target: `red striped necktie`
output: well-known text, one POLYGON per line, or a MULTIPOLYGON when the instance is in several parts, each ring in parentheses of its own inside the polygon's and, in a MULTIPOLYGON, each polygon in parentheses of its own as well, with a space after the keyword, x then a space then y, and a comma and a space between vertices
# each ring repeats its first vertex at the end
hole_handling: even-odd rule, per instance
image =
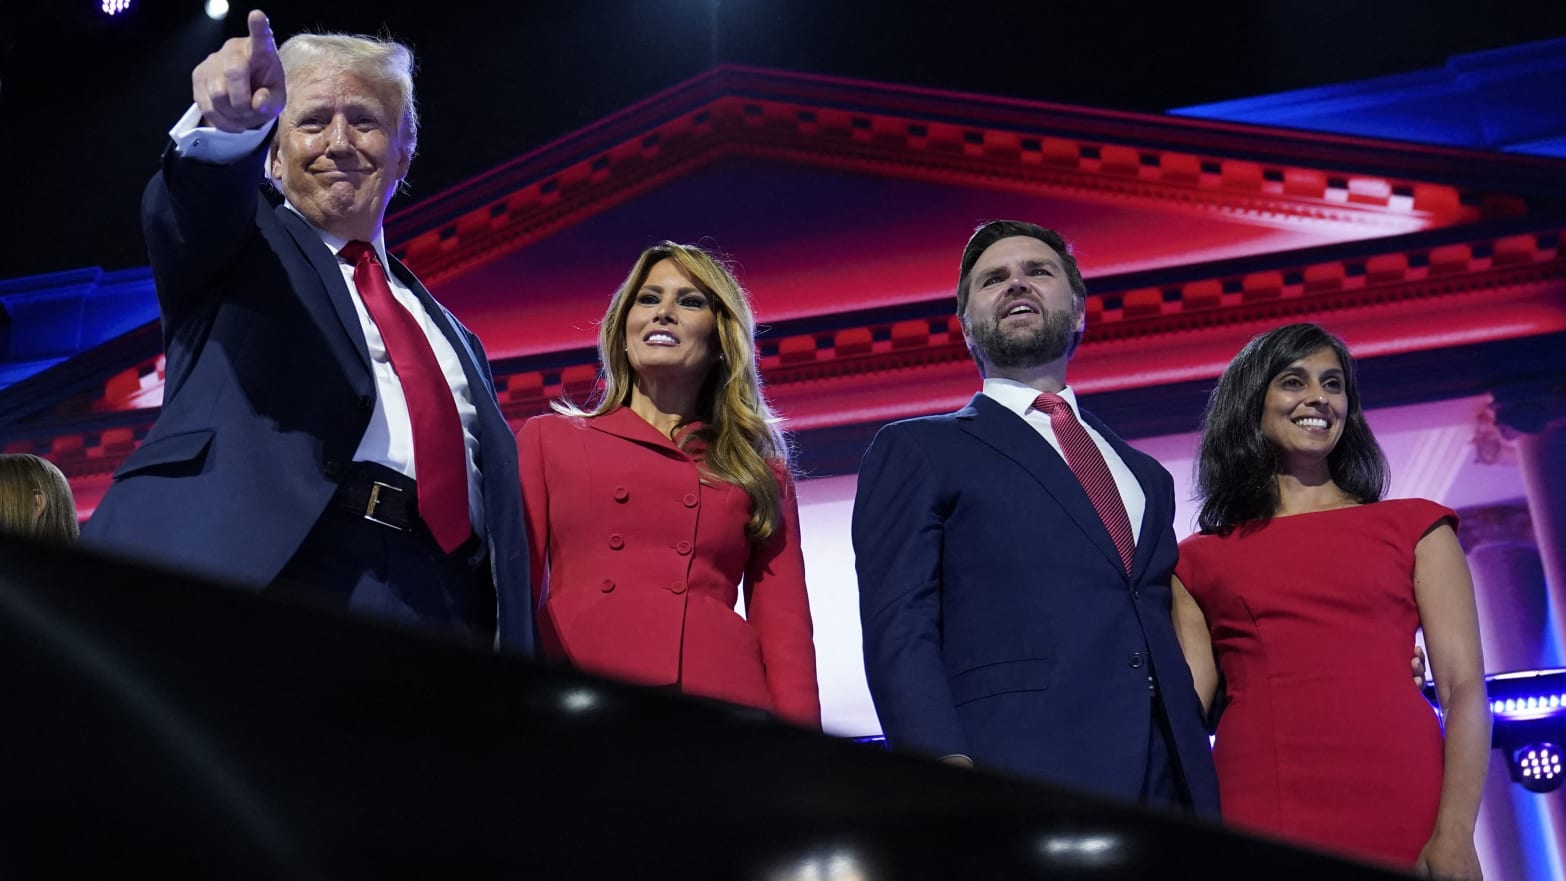
POLYGON ((354 283, 383 340, 390 361, 403 389, 412 426, 418 512, 441 548, 451 554, 473 534, 468 503, 468 475, 463 429, 452 391, 419 320, 394 298, 376 251, 368 243, 353 240, 339 254, 354 266, 354 283))
POLYGON ((1133 533, 1123 501, 1102 453, 1076 417, 1071 407, 1061 396, 1042 392, 1034 401, 1033 408, 1049 415, 1052 428, 1063 451, 1066 461, 1085 491, 1115 544, 1127 573, 1131 568, 1135 551, 1133 533))

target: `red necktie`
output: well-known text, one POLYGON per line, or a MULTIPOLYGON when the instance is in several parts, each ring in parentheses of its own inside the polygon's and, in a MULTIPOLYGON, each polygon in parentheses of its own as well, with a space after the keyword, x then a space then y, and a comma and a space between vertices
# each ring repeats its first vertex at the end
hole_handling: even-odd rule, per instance
POLYGON ((1052 428, 1065 455, 1066 461, 1085 491, 1113 540, 1127 572, 1131 570, 1135 549, 1132 530, 1123 501, 1102 453, 1078 420, 1067 402, 1057 394, 1041 393, 1034 401, 1033 408, 1049 415, 1052 428))
POLYGON ((394 298, 375 249, 363 241, 352 241, 339 254, 354 265, 354 283, 382 338, 389 358, 404 392, 412 428, 419 514, 442 549, 450 553, 466 542, 472 532, 468 503, 468 476, 463 430, 453 394, 424 331, 416 318, 394 298))

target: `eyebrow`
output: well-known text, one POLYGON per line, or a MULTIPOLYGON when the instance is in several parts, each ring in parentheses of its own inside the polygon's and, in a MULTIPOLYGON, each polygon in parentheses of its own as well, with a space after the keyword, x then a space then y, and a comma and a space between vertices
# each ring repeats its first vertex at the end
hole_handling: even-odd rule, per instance
MULTIPOLYGON (((1028 269, 1043 267, 1060 268, 1060 262, 1053 258, 1036 258, 1027 260, 1023 265, 1028 269)), ((1004 263, 976 267, 973 272, 973 277, 977 278, 985 276, 995 271, 1005 269, 1006 263, 1004 263)))
MULTIPOLYGON (((676 288, 676 293, 681 295, 688 294, 698 294, 706 298, 711 299, 710 295, 698 287, 687 285, 676 288)), ((649 283, 644 283, 639 290, 642 292, 650 291, 662 294, 665 290, 662 286, 649 283)))
MULTIPOLYGON (((1281 369, 1276 376, 1280 378, 1285 376, 1302 375, 1308 373, 1304 367, 1295 365, 1291 365, 1281 369)), ((1342 377, 1346 376, 1346 371, 1340 367, 1332 367, 1322 371, 1321 375, 1327 377, 1342 377)))

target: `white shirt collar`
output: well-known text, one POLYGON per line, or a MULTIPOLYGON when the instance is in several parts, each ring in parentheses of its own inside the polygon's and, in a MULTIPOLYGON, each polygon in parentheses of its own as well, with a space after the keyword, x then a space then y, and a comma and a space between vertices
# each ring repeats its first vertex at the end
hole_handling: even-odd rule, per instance
MULTIPOLYGON (((286 207, 297 215, 309 225, 320 237, 335 256, 337 254, 351 241, 323 230, 313 224, 285 197, 284 203, 286 207)), ((389 272, 389 264, 384 244, 384 230, 379 228, 370 243, 375 250, 383 267, 388 267, 389 272)))
MULTIPOLYGON (((1024 419, 1039 393, 1037 389, 1013 380, 1002 378, 985 378, 983 385, 983 393, 1024 419)), ((1081 415, 1073 390, 1068 385, 1058 393, 1067 403, 1079 420, 1081 415)))

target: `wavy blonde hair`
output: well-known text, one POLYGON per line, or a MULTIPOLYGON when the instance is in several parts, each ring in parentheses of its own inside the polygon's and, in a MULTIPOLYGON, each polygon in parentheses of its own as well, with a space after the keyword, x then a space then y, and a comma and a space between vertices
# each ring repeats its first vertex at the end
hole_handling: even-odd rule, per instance
POLYGON ((599 343, 601 392, 590 408, 583 409, 563 399, 550 404, 555 411, 570 416, 597 417, 629 403, 636 378, 627 353, 626 323, 628 314, 654 265, 667 258, 680 267, 711 300, 721 358, 714 363, 698 396, 695 420, 708 425, 685 436, 682 447, 698 436, 707 444, 702 468, 705 475, 741 487, 752 500, 752 512, 745 531, 753 541, 765 540, 778 530, 783 522, 780 480, 791 472, 790 451, 780 420, 765 399, 754 347, 755 323, 747 295, 723 261, 698 246, 663 241, 644 251, 614 295, 600 324, 599 343))
POLYGON ((0 454, 0 530, 60 544, 74 544, 79 535, 79 525, 72 492, 63 473, 49 461, 31 454, 0 454), (41 514, 36 513, 35 493, 41 494, 45 505, 41 514))

